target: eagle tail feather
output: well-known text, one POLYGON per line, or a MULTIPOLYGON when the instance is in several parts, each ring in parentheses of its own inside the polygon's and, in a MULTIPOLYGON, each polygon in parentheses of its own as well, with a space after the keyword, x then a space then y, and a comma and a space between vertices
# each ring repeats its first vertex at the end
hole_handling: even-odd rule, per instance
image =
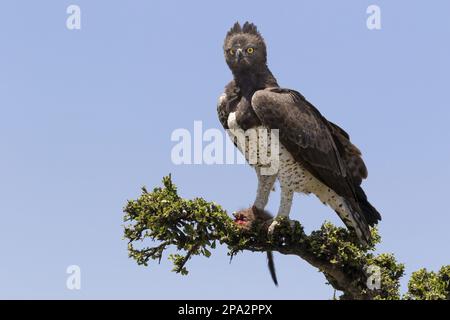
POLYGON ((347 208, 351 216, 350 220, 349 217, 341 214, 337 209, 336 212, 340 217, 349 230, 353 230, 356 234, 361 244, 366 245, 370 242, 371 238, 371 234, 369 226, 364 216, 360 212, 356 210, 347 202, 347 208))
POLYGON ((377 224, 381 219, 381 215, 369 202, 365 193, 361 187, 357 186, 355 189, 357 204, 351 205, 351 203, 347 202, 352 218, 351 223, 347 223, 346 219, 343 219, 348 228, 353 230, 357 233, 358 238, 362 244, 366 245, 371 242, 371 233, 370 228, 377 224))
POLYGON ((357 200, 365 219, 369 225, 369 226, 373 226, 377 224, 381 220, 381 216, 379 212, 370 204, 364 191, 360 186, 358 186, 355 191, 356 191, 357 200))

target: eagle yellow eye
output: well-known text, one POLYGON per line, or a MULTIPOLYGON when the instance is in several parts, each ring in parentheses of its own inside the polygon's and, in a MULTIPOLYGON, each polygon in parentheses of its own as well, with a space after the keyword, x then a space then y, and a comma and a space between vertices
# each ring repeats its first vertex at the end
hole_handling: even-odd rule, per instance
POLYGON ((235 53, 236 52, 232 49, 228 49, 230 50, 228 51, 231 56, 233 56, 235 53))
POLYGON ((253 54, 254 52, 254 48, 250 47, 248 48, 247 49, 247 53, 249 54, 253 54))

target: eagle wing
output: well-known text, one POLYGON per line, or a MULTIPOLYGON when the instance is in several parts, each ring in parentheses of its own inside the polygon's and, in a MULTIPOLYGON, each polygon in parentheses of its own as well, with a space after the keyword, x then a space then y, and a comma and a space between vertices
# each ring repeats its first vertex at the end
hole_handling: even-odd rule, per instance
POLYGON ((219 98, 217 106, 217 111, 219 120, 224 128, 224 129, 228 129, 228 117, 231 111, 235 106, 238 102, 240 97, 240 93, 234 81, 232 81, 225 87, 225 91, 219 98))
POLYGON ((337 125, 332 122, 328 121, 331 127, 332 133, 338 144, 345 150, 343 155, 348 171, 353 178, 353 182, 359 186, 362 182, 362 180, 366 179, 368 175, 368 172, 365 164, 362 158, 361 152, 350 140, 350 136, 341 128, 337 125))
POLYGON ((307 101, 301 94, 293 90, 278 88, 271 88, 257 91, 252 98, 252 106, 263 125, 271 129, 279 129, 280 143, 291 153, 295 160, 299 162, 312 174, 319 180, 339 195, 347 198, 352 204, 357 206, 357 198, 355 192, 355 184, 346 164, 345 149, 336 134, 341 134, 343 139, 349 137, 344 131, 340 132, 340 128, 329 123, 312 104, 307 101))

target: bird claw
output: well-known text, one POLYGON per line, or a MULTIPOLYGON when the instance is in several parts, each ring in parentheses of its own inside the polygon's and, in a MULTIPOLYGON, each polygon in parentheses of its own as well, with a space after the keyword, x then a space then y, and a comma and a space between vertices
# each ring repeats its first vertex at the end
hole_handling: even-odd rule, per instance
MULTIPOLYGON (((280 226, 280 222, 274 219, 270 225, 268 229, 268 233, 270 237, 273 233, 275 229, 279 224, 280 226)), ((287 219, 290 225, 291 229, 294 229, 295 225, 295 221, 288 218, 287 219)))
POLYGON ((279 225, 279 222, 275 220, 273 220, 268 229, 268 234, 271 235, 273 234, 275 227, 279 225))

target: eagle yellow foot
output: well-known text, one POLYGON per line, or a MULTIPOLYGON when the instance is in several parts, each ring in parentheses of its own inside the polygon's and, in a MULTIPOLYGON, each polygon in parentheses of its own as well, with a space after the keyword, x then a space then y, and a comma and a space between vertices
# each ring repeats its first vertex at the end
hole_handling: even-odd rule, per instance
MULTIPOLYGON (((270 225, 268 229, 268 233, 270 237, 273 233, 276 227, 280 225, 281 223, 275 219, 274 219, 272 223, 270 225)), ((286 216, 287 221, 288 221, 291 228, 293 230, 295 226, 295 221, 293 220, 291 220, 287 217, 286 216)))

